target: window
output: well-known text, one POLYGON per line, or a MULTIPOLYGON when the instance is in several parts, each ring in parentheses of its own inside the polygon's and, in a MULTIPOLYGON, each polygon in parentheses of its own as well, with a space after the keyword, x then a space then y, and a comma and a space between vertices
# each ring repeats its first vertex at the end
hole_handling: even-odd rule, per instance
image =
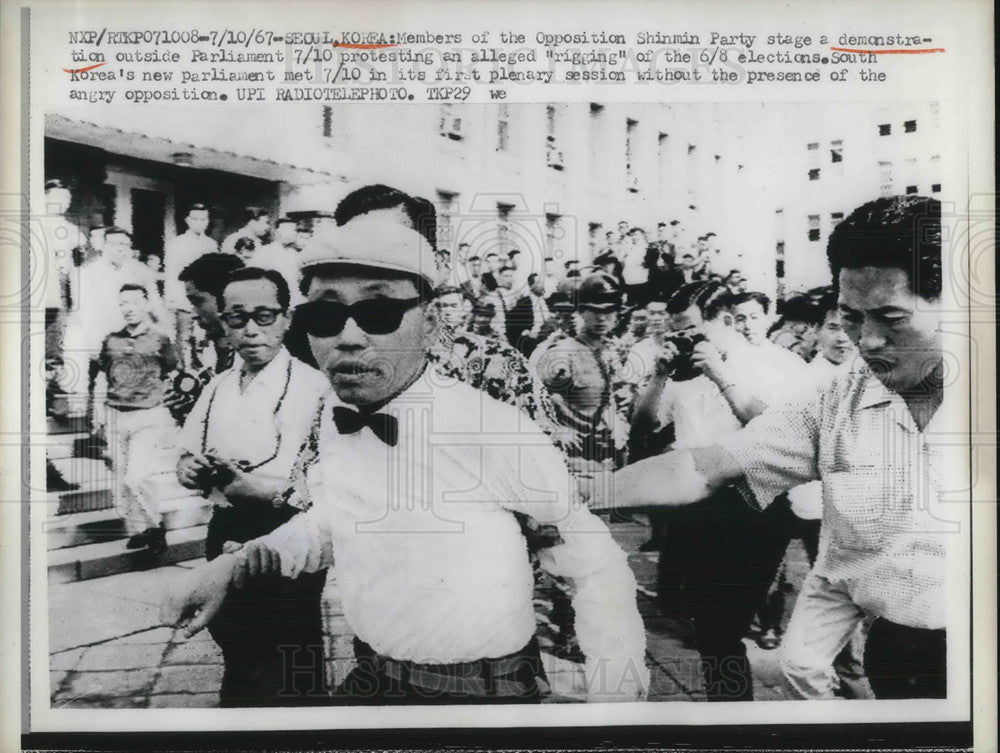
POLYGON ((546 107, 546 162, 549 167, 558 170, 563 170, 563 153, 558 149, 557 140, 557 113, 555 105, 550 105, 546 107))
POLYGON ((556 241, 561 240, 563 236, 563 232, 561 226, 561 215, 553 214, 546 214, 546 228, 545 232, 546 238, 546 255, 550 255, 556 258, 555 247, 556 241))
POLYGON ((456 209, 458 193, 439 190, 437 194, 438 201, 437 218, 437 245, 441 248, 448 248, 452 247, 453 219, 456 209))
POLYGON ((933 102, 929 104, 930 126, 932 129, 936 129, 940 127, 940 107, 938 102, 933 102))
POLYGON ((785 285, 784 281, 785 273, 785 241, 777 241, 775 249, 775 270, 777 282, 777 292, 780 298, 784 298, 785 285))
POLYGON ((323 106, 322 111, 322 133, 323 137, 329 138, 332 136, 333 124, 333 111, 331 106, 323 106))
POLYGON ((659 184, 663 188, 669 178, 669 165, 668 163, 669 155, 668 151, 669 147, 669 138, 668 134, 660 132, 657 141, 658 170, 659 184))
POLYGON ((510 227, 510 215, 515 206, 502 203, 497 203, 497 246, 505 253, 510 250, 509 235, 510 227))
POLYGON ((908 185, 905 190, 906 194, 918 194, 918 186, 914 185, 908 185))
POLYGON ((808 226, 809 224, 808 237, 809 241, 820 241, 820 215, 808 215, 808 226))
POLYGON ((510 112, 509 105, 505 104, 498 105, 497 120, 497 142, 496 151, 503 152, 509 151, 509 140, 510 112))
POLYGON ((819 146, 819 142, 812 142, 807 144, 807 150, 810 151, 818 150, 819 146))
POLYGON ((935 183, 931 185, 931 192, 934 193, 940 193, 941 191, 941 184, 939 183, 935 183))
POLYGON ((891 162, 887 161, 878 161, 879 171, 880 195, 884 197, 892 195, 893 189, 893 167, 891 162))
POLYGON ((909 120, 904 122, 904 132, 909 133, 916 132, 917 128, 917 120, 909 120))
POLYGON ((634 193, 638 191, 638 180, 634 168, 636 161, 636 133, 638 126, 638 121, 627 118, 626 123, 625 155, 626 185, 627 190, 634 193))
POLYGON ((462 140, 463 136, 463 123, 461 115, 457 115, 453 105, 449 104, 445 104, 440 106, 439 117, 439 135, 454 140, 462 140))
POLYGON ((843 161, 843 145, 841 140, 831 141, 830 149, 831 153, 831 163, 839 163, 843 161))
POLYGON ((819 180, 820 176, 820 169, 818 168, 808 170, 808 176, 810 181, 814 181, 819 180))
POLYGON ((841 212, 836 212, 831 214, 831 229, 836 227, 844 218, 844 214, 841 212))
POLYGON ((878 127, 880 137, 881 136, 886 136, 891 135, 891 124, 880 124, 878 127))

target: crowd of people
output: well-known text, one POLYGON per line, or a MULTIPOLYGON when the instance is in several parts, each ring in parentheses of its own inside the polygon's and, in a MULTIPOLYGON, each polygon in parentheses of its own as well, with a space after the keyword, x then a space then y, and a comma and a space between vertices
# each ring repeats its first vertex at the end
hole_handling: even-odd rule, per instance
POLYGON ((753 700, 745 636, 780 652, 790 698, 943 697, 945 690, 940 531, 915 526, 916 471, 900 469, 901 483, 876 488, 877 474, 893 473, 872 408, 904 410, 908 423, 901 441, 926 460, 925 430, 940 404, 940 347, 929 312, 940 294, 940 234, 913 238, 914 217, 940 219, 936 202, 911 196, 871 201, 845 220, 830 239, 829 257, 835 285, 777 302, 748 287, 741 270, 712 270, 714 232, 688 242, 679 221, 659 223, 656 240, 623 222, 589 263, 538 258, 512 247, 478 249, 437 238, 433 204, 379 184, 354 191, 308 232, 286 217, 271 231, 266 211, 248 207, 246 224, 218 245, 209 234, 211 208, 196 203, 187 211, 185 231, 166 245, 163 276, 136 260, 126 229, 110 227, 73 250, 84 262, 47 315, 47 360, 56 375, 75 357, 81 379, 70 409, 90 417, 111 448, 117 504, 129 527, 128 547, 162 553, 166 537, 150 473, 171 462, 180 484, 212 501, 205 566, 177 590, 170 608, 189 633, 207 626, 226 658, 221 700, 224 706, 333 702, 535 702, 545 693, 532 591, 542 583, 563 596, 557 631, 584 660, 591 700, 641 699, 649 682, 634 577, 606 522, 649 520, 647 551, 659 552, 656 597, 665 610, 689 622, 708 701, 753 700), (324 687, 319 597, 333 561, 359 665, 339 688, 324 687), (812 568, 783 637, 784 558, 791 538, 801 539, 812 568), (316 673, 289 673, 289 650, 311 652, 316 673))

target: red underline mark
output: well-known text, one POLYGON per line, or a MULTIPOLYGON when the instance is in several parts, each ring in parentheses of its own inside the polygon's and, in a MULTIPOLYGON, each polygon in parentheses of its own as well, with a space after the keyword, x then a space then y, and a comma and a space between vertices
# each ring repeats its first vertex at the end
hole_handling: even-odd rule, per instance
POLYGON ((370 49, 380 49, 398 46, 398 44, 357 44, 333 42, 331 46, 352 49, 361 49, 365 50, 370 49))
POLYGON ((106 64, 107 63, 100 63, 93 65, 79 69, 71 70, 73 69, 62 69, 64 72, 77 74, 89 71, 96 68, 106 64))
POLYGON ((835 47, 831 47, 830 50, 849 53, 864 54, 917 54, 928 53, 945 52, 945 48, 911 49, 890 49, 878 50, 856 49, 835 47))

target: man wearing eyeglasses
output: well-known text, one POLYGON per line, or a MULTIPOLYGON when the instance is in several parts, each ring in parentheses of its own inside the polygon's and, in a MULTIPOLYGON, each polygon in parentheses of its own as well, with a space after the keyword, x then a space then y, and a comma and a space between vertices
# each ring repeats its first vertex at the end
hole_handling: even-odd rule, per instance
POLYGON ((635 581, 626 558, 603 523, 581 504, 563 458, 545 434, 520 411, 426 368, 428 351, 437 339, 437 315, 430 301, 437 280, 433 251, 417 232, 375 214, 351 219, 329 243, 304 251, 303 285, 308 301, 299 308, 316 359, 334 387, 320 415, 317 457, 298 492, 312 500, 311 509, 270 533, 188 575, 173 602, 173 612, 190 636, 215 616, 227 592, 277 567, 288 576, 335 566, 346 618, 355 634, 358 663, 334 695, 338 702, 357 704, 538 703, 534 657, 529 648, 534 632, 531 566, 514 511, 559 528, 561 543, 539 554, 546 569, 575 581, 576 630, 586 653, 589 700, 636 700, 642 696, 649 676, 644 663, 645 633, 635 602, 635 581))
MULTIPOLYGON (((184 450, 177 468, 179 481, 188 488, 201 490, 214 504, 206 541, 206 557, 210 562, 242 543, 272 531, 299 511, 283 499, 298 451, 306 437, 329 384, 319 372, 289 355, 282 342, 289 325, 289 288, 278 271, 250 267, 234 270, 227 277, 218 300, 219 317, 231 343, 240 357, 234 366, 218 374, 204 389, 183 426, 180 445, 184 450)), ((230 594, 208 628, 224 653, 225 669, 220 696, 221 706, 263 706, 303 704, 324 695, 322 633, 319 598, 326 578, 322 571, 293 579, 272 575, 230 594)))

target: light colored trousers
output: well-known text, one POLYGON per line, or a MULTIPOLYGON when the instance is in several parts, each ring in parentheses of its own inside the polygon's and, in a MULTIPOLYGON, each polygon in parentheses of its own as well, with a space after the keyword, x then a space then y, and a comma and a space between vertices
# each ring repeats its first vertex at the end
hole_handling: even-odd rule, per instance
POLYGON ((162 519, 156 499, 156 485, 163 473, 173 473, 176 456, 176 438, 178 430, 168 410, 163 405, 152 408, 126 411, 108 407, 107 412, 106 435, 111 450, 115 484, 113 492, 116 508, 124 520, 129 534, 134 534, 159 525, 162 519))
POLYGON ((783 678, 783 689, 787 697, 793 699, 833 699, 839 684, 841 694, 857 699, 873 699, 874 695, 864 675, 862 656, 867 625, 865 613, 851 600, 848 594, 812 571, 807 575, 782 642, 779 657, 783 678))

